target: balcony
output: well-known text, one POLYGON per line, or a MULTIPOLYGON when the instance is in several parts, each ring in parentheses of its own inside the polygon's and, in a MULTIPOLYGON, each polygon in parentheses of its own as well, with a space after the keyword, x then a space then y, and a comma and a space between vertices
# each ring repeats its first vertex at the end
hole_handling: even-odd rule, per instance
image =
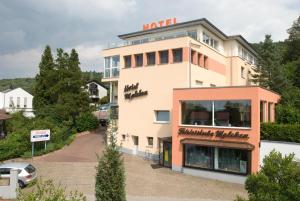
POLYGON ((196 40, 197 40, 197 32, 196 30, 194 31, 184 31, 168 34, 163 34, 159 36, 151 37, 147 37, 142 39, 130 41, 122 41, 109 43, 107 49, 122 47, 132 45, 142 44, 151 42, 164 40, 176 38, 188 36, 196 40))

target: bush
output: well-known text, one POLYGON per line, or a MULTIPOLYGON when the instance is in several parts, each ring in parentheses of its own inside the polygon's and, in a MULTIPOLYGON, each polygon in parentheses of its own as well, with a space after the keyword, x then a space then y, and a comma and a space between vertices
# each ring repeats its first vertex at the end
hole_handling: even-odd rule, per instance
POLYGON ((108 96, 105 96, 101 98, 100 101, 101 106, 102 104, 106 104, 109 103, 109 99, 108 96))
POLYGON ((90 112, 84 112, 86 113, 81 113, 76 120, 76 125, 77 131, 81 132, 89 130, 92 130, 98 128, 98 121, 96 117, 90 112))
POLYGON ((17 201, 85 201, 87 200, 85 196, 83 196, 83 194, 76 191, 73 194, 71 191, 70 195, 66 195, 65 190, 66 189, 59 186, 58 187, 54 185, 53 181, 49 180, 46 181, 39 181, 37 182, 37 186, 32 191, 28 193, 24 193, 23 191, 19 191, 17 199, 17 201))
POLYGON ((265 123, 261 124, 261 139, 266 140, 281 141, 296 142, 300 143, 300 124, 286 124, 268 123, 265 123))
MULTIPOLYGON (((294 162, 294 156, 293 154, 283 157, 282 154, 274 151, 272 151, 269 155, 265 157, 263 161, 264 165, 258 173, 248 176, 246 183, 246 190, 248 191, 249 201, 295 201, 300 200, 300 167, 298 163, 294 162)), ((242 197, 235 200, 238 201, 243 201, 242 197)))

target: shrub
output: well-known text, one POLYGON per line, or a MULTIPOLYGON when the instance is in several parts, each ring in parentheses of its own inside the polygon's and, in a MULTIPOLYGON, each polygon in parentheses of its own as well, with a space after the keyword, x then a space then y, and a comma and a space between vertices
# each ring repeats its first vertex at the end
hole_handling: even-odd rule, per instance
MULTIPOLYGON (((248 176, 246 183, 246 189, 248 192, 249 197, 249 201, 294 201, 299 200, 300 196, 300 167, 298 163, 294 162, 294 156, 293 154, 283 157, 281 153, 272 151, 269 155, 265 157, 263 161, 264 165, 258 173, 248 176)), ((242 197, 235 200, 238 201, 243 201, 242 197)))
POLYGON ((111 130, 107 133, 110 140, 110 143, 107 145, 102 157, 98 159, 98 163, 96 179, 95 188, 95 193, 96 201, 126 201, 125 184, 125 180, 124 165, 122 155, 119 150, 119 148, 116 144, 116 140, 114 138, 113 129, 109 129, 111 130))
POLYGON ((300 143, 300 134, 299 136, 300 130, 300 124, 286 124, 268 123, 264 123, 262 124, 261 125, 261 139, 266 140, 281 141, 296 142, 300 143))
POLYGON ((76 191, 73 194, 71 191, 70 195, 66 195, 65 190, 66 189, 59 186, 55 186, 53 182, 54 181, 48 180, 46 181, 37 181, 37 186, 30 192, 26 193, 22 191, 19 191, 17 199, 17 201, 85 201, 87 200, 85 196, 83 196, 83 194, 76 191))
POLYGON ((108 96, 105 96, 101 98, 100 101, 101 106, 102 104, 106 104, 109 103, 109 99, 108 96))
POLYGON ((77 131, 82 132, 84 131, 96 129, 98 126, 98 121, 96 117, 90 112, 84 112, 86 113, 81 113, 77 119, 76 120, 76 125, 77 131))

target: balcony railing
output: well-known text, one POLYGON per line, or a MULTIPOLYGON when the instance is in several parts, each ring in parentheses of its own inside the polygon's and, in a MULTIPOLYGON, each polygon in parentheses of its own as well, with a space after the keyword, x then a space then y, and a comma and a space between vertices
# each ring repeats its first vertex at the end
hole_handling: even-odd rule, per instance
POLYGON ((132 45, 142 44, 150 42, 165 40, 169 39, 182 37, 187 36, 189 36, 197 40, 197 34, 193 31, 194 32, 188 31, 181 31, 183 32, 179 32, 170 34, 165 34, 160 36, 148 37, 139 40, 127 41, 122 41, 109 43, 107 49, 120 47, 132 45))

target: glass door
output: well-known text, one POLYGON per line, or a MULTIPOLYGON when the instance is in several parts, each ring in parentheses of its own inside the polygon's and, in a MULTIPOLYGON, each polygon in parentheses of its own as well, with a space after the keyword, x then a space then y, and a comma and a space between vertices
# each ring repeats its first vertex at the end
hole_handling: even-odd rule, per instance
POLYGON ((172 144, 169 142, 164 142, 163 145, 163 166, 167 167, 171 167, 172 165, 172 144))

